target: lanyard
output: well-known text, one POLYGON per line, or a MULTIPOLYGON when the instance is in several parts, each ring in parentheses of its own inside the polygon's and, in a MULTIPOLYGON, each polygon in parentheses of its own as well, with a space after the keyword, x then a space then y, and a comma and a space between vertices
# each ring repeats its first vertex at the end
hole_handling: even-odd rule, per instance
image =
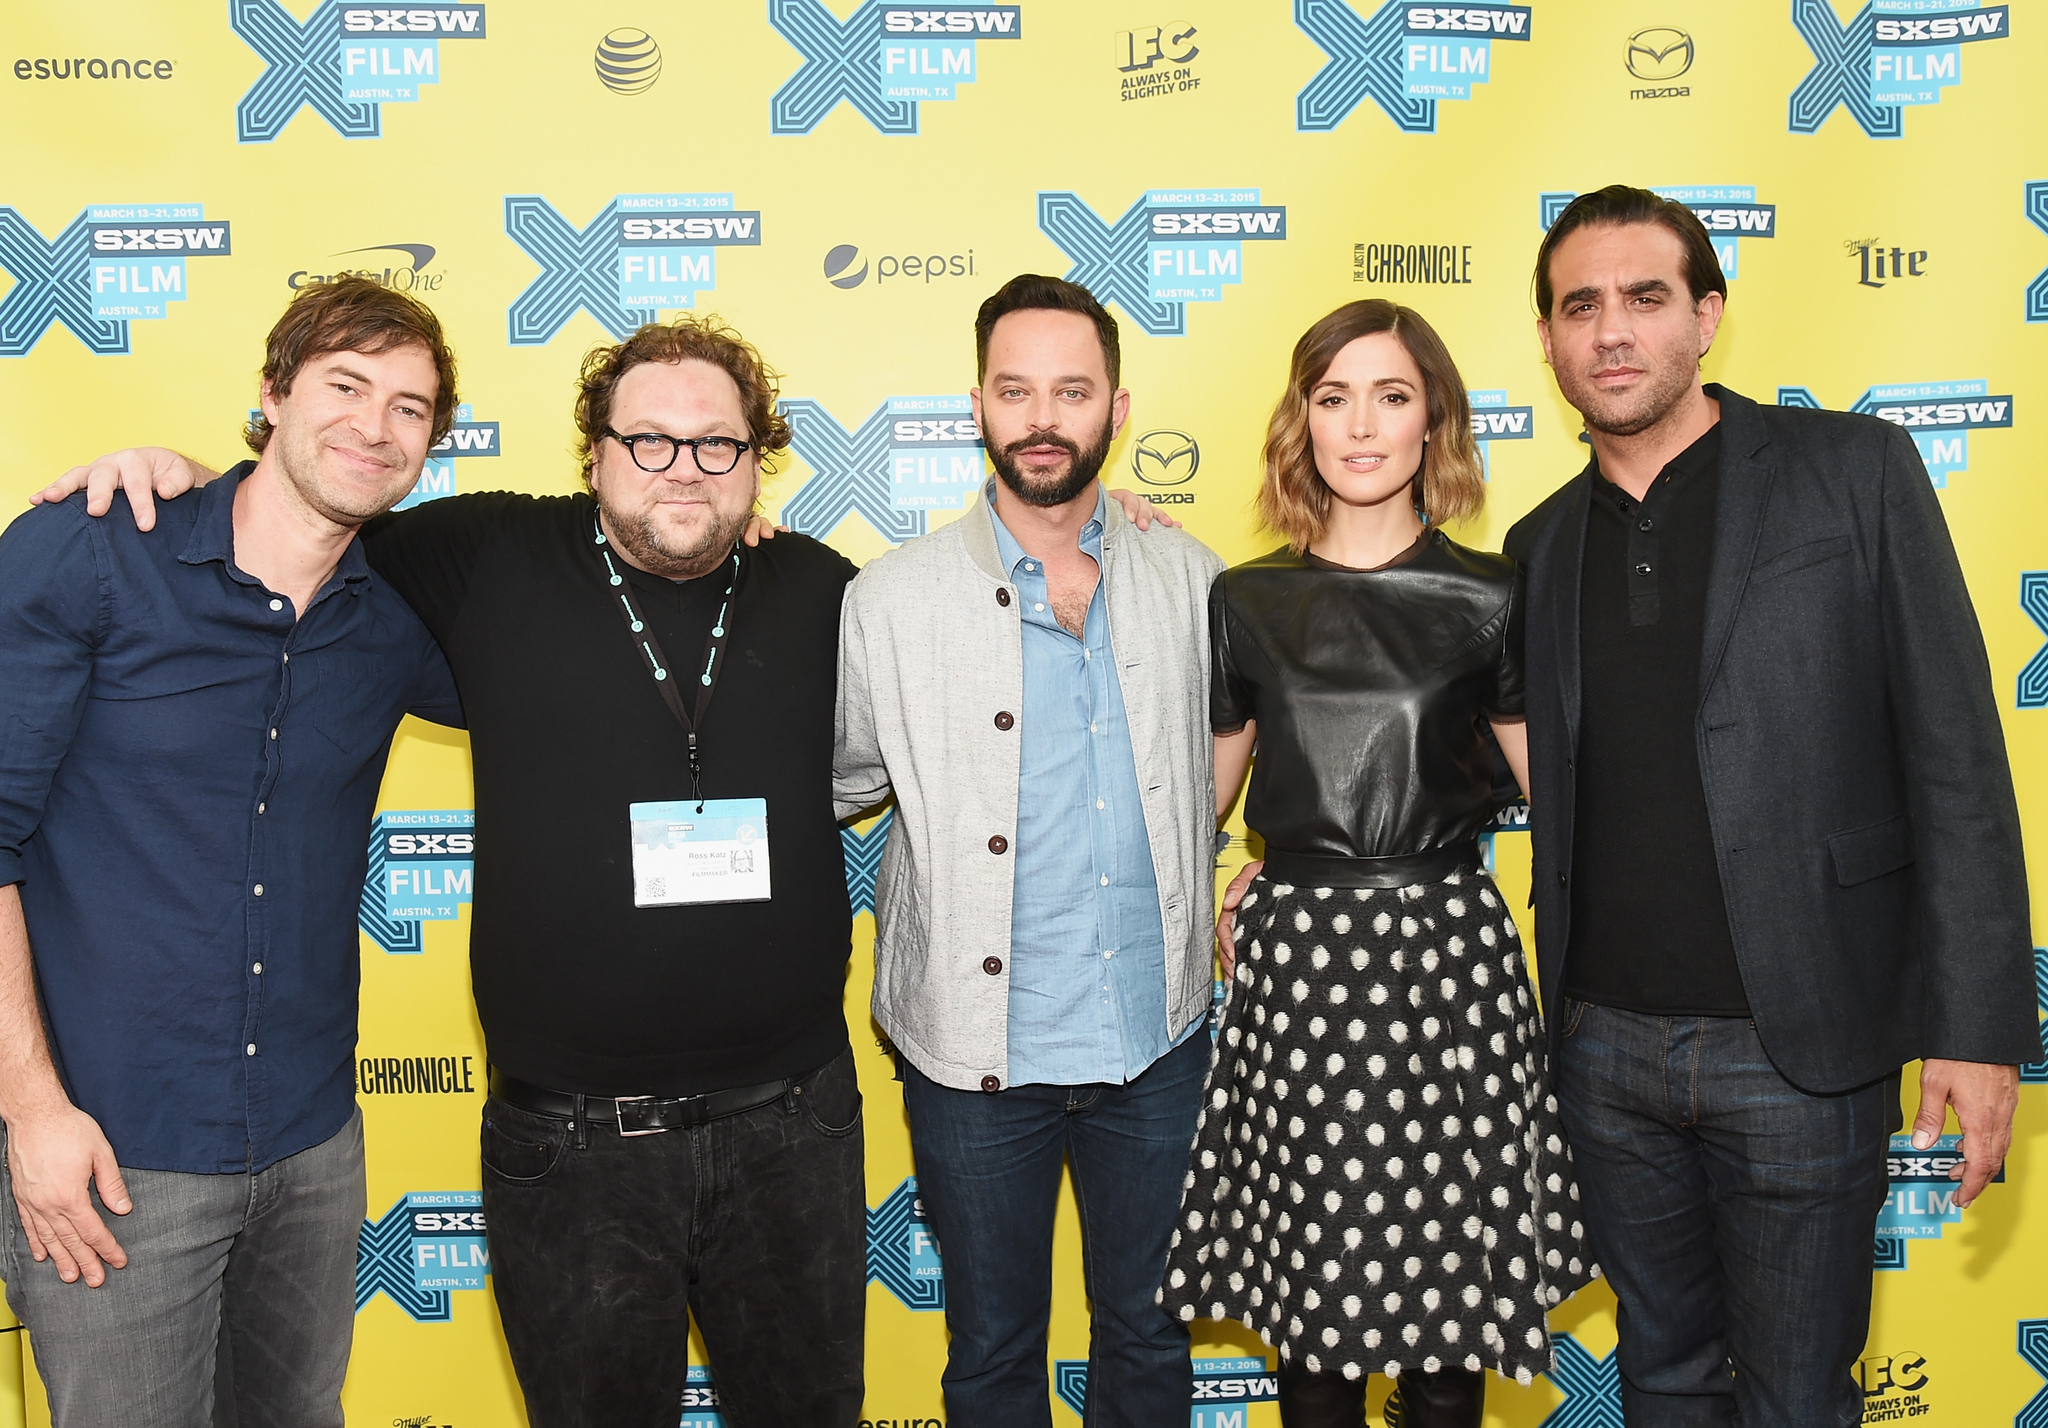
POLYGON ((719 612, 707 640, 693 711, 687 710, 675 686, 670 665, 656 637, 634 606, 625 579, 613 561, 608 539, 593 514, 593 542, 611 585, 616 590, 619 611, 667 707, 686 733, 693 797, 702 813, 701 769, 698 727, 702 725, 723 666, 721 657, 728 632, 728 615, 740 568, 739 546, 734 547, 728 580, 719 612))

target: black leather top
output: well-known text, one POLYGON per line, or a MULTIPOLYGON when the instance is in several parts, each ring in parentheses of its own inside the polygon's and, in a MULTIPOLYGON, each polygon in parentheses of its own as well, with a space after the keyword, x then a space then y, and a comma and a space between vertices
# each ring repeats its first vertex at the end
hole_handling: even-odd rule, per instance
POLYGON ((1346 569, 1283 549, 1225 571, 1211 587, 1212 728, 1226 734, 1256 720, 1258 744, 1246 806, 1246 821, 1274 850, 1339 857, 1390 857, 1468 843, 1493 815, 1491 756, 1481 731, 1481 719, 1520 720, 1523 708, 1520 575, 1507 556, 1466 549, 1434 529, 1394 563, 1369 571, 1346 569))

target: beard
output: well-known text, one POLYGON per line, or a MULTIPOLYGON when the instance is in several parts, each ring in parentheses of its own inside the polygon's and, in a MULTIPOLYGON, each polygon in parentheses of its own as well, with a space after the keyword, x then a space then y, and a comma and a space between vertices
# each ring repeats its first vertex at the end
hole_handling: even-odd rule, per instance
POLYGON ((1010 443, 1000 449, 990 448, 990 460, 1001 480, 1024 503, 1045 509, 1067 504, 1082 494, 1097 478, 1113 438, 1113 424, 1106 420, 1099 438, 1085 449, 1070 439, 1054 433, 1029 436, 1010 443), (1069 462, 1065 474, 1029 473, 1017 464, 1017 455, 1028 448, 1053 446, 1068 452, 1069 462))
POLYGON ((1595 384, 1593 371, 1566 377, 1561 370, 1558 375, 1559 386, 1570 405, 1579 411, 1588 429, 1612 436, 1632 436, 1653 428, 1679 407, 1694 384, 1697 358, 1690 364, 1675 361, 1650 370, 1648 382, 1631 394, 1609 394, 1595 384))
POLYGON ((699 578, 718 568, 727 559, 751 515, 751 507, 730 515, 710 507, 704 523, 680 535, 659 523, 654 507, 632 513, 613 508, 598 497, 610 534, 627 559, 635 566, 651 574, 674 580, 699 578))
MULTIPOLYGON (((361 491, 327 479, 321 468, 326 443, 322 432, 293 427, 274 427, 271 440, 280 476, 306 508, 337 526, 357 528, 402 500, 419 478, 417 470, 406 480, 402 460, 386 463, 391 476, 379 489, 361 491)), ((397 452, 395 448, 365 448, 356 443, 335 442, 372 459, 382 459, 397 452)))

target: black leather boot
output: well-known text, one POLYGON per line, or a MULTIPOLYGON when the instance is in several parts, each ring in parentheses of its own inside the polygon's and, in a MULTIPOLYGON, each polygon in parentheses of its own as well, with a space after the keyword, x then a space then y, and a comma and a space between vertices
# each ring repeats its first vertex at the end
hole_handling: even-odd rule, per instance
POLYGON ((1484 1413, 1485 1373, 1460 1369, 1447 1369, 1434 1373, 1410 1372, 1399 1375, 1398 1392, 1400 1401, 1399 1428, 1481 1428, 1484 1413))
POLYGON ((1354 1381, 1335 1373, 1311 1373, 1297 1367, 1282 1365, 1278 1377, 1278 1402, 1283 1428, 1360 1428, 1364 1421, 1368 1379, 1364 1375, 1354 1381))

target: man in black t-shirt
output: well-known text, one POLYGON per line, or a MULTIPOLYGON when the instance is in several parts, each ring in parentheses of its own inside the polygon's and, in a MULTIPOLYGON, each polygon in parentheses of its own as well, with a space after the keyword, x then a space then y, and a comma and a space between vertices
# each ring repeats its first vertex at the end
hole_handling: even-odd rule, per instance
MULTIPOLYGON (((408 600, 446 651, 471 729, 478 843, 471 951, 473 987, 494 1073, 482 1129, 484 1204, 500 1316, 534 1427, 674 1424, 687 1378, 688 1317, 695 1312, 724 1403, 746 1424, 851 1428, 861 1413, 866 1262, 860 1098, 842 1007, 851 923, 831 787, 839 611, 852 563, 800 534, 742 547, 763 460, 788 446, 772 378, 752 348, 714 320, 686 316, 589 355, 575 409, 587 495, 541 499, 498 492, 446 498, 371 524, 363 534, 370 565, 408 600)), ((209 473, 167 453, 128 455, 131 505, 146 524, 149 486, 167 496, 209 473)))

